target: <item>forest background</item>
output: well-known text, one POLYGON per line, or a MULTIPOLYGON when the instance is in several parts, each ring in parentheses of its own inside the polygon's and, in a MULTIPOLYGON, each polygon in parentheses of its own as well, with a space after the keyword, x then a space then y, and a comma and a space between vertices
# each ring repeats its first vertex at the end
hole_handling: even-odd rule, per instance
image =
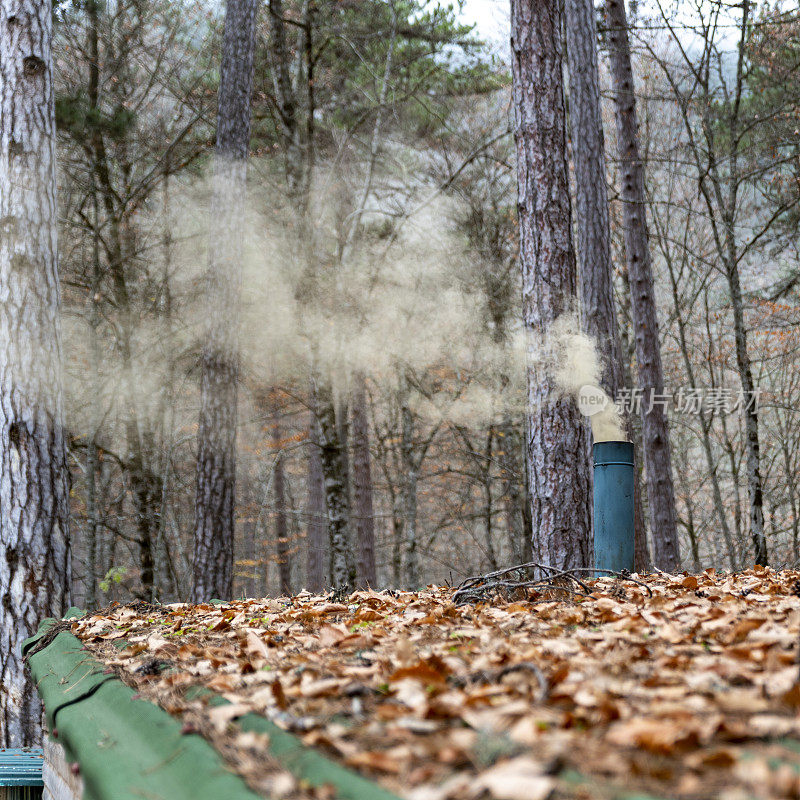
MULTIPOLYGON (((460 7, 414 0, 273 0, 260 8, 256 25, 247 203, 241 208, 243 307, 227 320, 241 331, 234 594, 256 596, 327 588, 336 582, 336 552, 344 553, 349 585, 408 586, 446 582, 543 556, 531 525, 525 462, 525 363, 509 51, 492 33, 508 26, 505 4, 460 7), (322 459, 332 441, 343 455, 334 465, 322 459), (344 504, 330 511, 331 482, 344 504)), ((81 1, 55 5, 53 58, 58 138, 59 238, 73 561, 73 601, 89 607, 132 596, 166 601, 191 595, 201 350, 208 315, 206 270, 214 226, 209 214, 223 18, 217 4, 179 0, 81 1)), ((800 397, 797 221, 800 198, 799 13, 794 5, 650 3, 628 9, 659 331, 669 438, 681 567, 743 569, 760 556, 753 532, 753 499, 760 501, 767 557, 774 566, 800 562, 800 397), (755 416, 759 494, 754 493, 752 427, 755 416)), ((596 9, 616 308, 623 363, 623 399, 636 411, 637 362, 625 246, 607 15, 596 9)), ((642 519, 649 520, 647 476, 640 463, 642 519)), ((641 422, 633 413, 632 438, 641 442, 641 422)))

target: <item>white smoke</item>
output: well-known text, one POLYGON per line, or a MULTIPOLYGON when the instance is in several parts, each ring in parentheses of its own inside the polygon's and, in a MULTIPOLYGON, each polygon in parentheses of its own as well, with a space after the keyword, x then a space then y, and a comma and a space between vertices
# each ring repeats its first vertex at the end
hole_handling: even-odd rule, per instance
POLYGON ((589 417, 594 442, 627 440, 618 408, 601 387, 602 364, 594 340, 580 330, 579 320, 574 313, 568 313, 559 317, 550 327, 547 337, 547 345, 542 351, 545 355, 547 369, 564 395, 574 398, 582 412, 589 417))

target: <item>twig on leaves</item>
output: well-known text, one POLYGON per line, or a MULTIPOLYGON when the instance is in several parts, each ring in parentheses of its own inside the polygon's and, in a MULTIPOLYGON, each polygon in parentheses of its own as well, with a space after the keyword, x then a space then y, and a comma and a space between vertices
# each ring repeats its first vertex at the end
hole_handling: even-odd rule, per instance
POLYGON ((452 598, 456 606, 483 600, 495 592, 512 592, 516 590, 532 588, 559 591, 575 595, 588 596, 592 594, 592 588, 579 578, 578 574, 595 574, 600 573, 633 582, 644 588, 649 597, 653 595, 648 585, 632 577, 627 571, 619 572, 611 570, 588 568, 574 568, 562 570, 536 562, 528 562, 481 575, 469 577, 460 584, 452 598), (519 579, 531 569, 539 570, 545 573, 542 577, 535 579, 519 579))

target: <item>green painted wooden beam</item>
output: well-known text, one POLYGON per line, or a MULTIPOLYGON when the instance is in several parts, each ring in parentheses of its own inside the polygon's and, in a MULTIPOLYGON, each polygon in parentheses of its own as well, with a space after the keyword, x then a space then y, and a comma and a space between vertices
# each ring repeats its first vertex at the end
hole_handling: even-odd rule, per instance
MULTIPOLYGON (((341 765, 302 743, 299 738, 286 731, 264 716, 254 713, 248 713, 232 721, 241 731, 267 734, 269 738, 268 750, 290 773, 313 786, 329 785, 334 787, 340 800, 399 800, 398 796, 341 765)), ((204 697, 211 706, 228 705, 227 700, 206 689, 197 688, 188 692, 188 697, 204 697)))
MULTIPOLYGON (((134 692, 119 680, 104 673, 103 666, 86 651, 79 640, 67 631, 60 631, 46 647, 30 655, 28 663, 42 699, 53 739, 63 746, 68 760, 78 763, 84 784, 86 800, 231 800, 257 800, 258 796, 249 789, 241 778, 228 770, 219 754, 200 735, 184 735, 180 722, 152 703, 133 699, 134 692)), ((28 653, 56 622, 47 619, 36 635, 24 643, 22 651, 28 653)))
MULTIPOLYGON (((155 800, 251 800, 256 797, 237 776, 225 770, 220 756, 201 736, 181 734, 181 723, 151 702, 131 700, 135 692, 112 675, 105 674, 103 665, 85 650, 77 638, 64 629, 44 648, 29 657, 30 667, 40 693, 51 730, 55 730, 69 760, 79 763, 89 800, 141 800, 142 796, 155 800)), ((268 734, 268 753, 299 780, 314 786, 332 786, 340 800, 399 800, 398 796, 326 757, 268 719, 251 712, 231 722, 241 730, 268 734)), ((56 622, 47 619, 36 635, 24 643, 23 652, 30 653, 56 622)), ((204 697, 210 705, 225 705, 228 701, 213 692, 199 688, 188 692, 188 697, 204 697)), ((70 618, 81 612, 71 610, 70 618)))

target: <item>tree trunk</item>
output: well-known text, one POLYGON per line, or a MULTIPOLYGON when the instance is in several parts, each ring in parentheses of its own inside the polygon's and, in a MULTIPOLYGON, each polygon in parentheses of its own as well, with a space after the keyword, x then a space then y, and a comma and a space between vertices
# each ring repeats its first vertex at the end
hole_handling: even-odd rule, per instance
POLYGON ((355 382, 352 401, 353 453, 353 477, 357 554, 357 587, 375 587, 377 580, 376 575, 373 494, 369 437, 369 426, 367 410, 366 385, 362 372, 355 375, 355 382))
MULTIPOLYGON (((307 197, 303 152, 301 142, 301 131, 297 111, 297 100, 292 83, 291 67, 292 55, 286 41, 286 25, 282 0, 269 0, 270 42, 279 127, 278 131, 281 137, 286 160, 285 167, 290 200, 294 206, 303 212, 307 209, 308 195, 307 197)), ((310 32, 306 32, 307 38, 310 32)))
POLYGON ((660 350, 659 330, 648 238, 643 164, 639 152, 637 115, 624 0, 608 0, 606 6, 617 132, 617 144, 622 183, 623 232, 631 292, 631 306, 638 367, 639 387, 642 391, 642 434, 654 562, 657 567, 667 570, 678 568, 680 561, 668 426, 665 408, 661 401, 664 395, 663 373, 660 350))
POLYGON ((281 451, 281 436, 278 415, 276 410, 273 417, 272 435, 273 447, 276 459, 274 469, 275 523, 276 551, 278 563, 281 595, 292 597, 291 576, 291 564, 289 556, 289 548, 286 509, 286 495, 285 478, 283 457, 281 451))
POLYGON ((336 410, 336 420, 341 451, 342 475, 342 482, 345 493, 348 512, 346 530, 346 557, 347 563, 348 585, 354 588, 356 581, 356 557, 354 541, 353 521, 351 517, 352 504, 351 491, 350 435, 350 422, 347 396, 343 394, 339 399, 336 410))
POLYGON ((405 582, 407 587, 415 591, 420 586, 417 528, 417 490, 419 471, 419 461, 415 458, 413 435, 414 431, 413 418, 409 402, 409 388, 407 376, 403 376, 401 380, 400 408, 401 414, 401 433, 400 454, 401 474, 400 478, 402 514, 403 522, 401 528, 403 534, 405 549, 405 582))
MULTIPOLYGON (((702 432, 702 442, 712 488, 713 501, 726 549, 731 569, 735 571, 738 567, 734 544, 722 496, 718 472, 718 464, 713 452, 711 437, 712 421, 702 409, 698 416, 702 432)), ((670 283, 680 348, 690 389, 698 389, 694 368, 691 359, 691 348, 687 336, 687 321, 682 313, 682 306, 678 283, 678 270, 669 255, 664 255, 670 278, 670 283)), ((693 557, 696 561, 696 555, 693 550, 693 557)))
POLYGON ((134 593, 139 600, 152 601, 155 574, 154 547, 159 525, 158 520, 161 510, 161 482, 143 461, 145 452, 149 453, 150 447, 142 451, 130 464, 132 499, 136 524, 140 579, 134 593))
POLYGON ((326 511, 324 480, 322 471, 319 429, 315 411, 312 409, 309 431, 308 464, 307 538, 306 587, 310 592, 322 592, 328 583, 326 576, 326 565, 328 561, 326 511))
POLYGON ((51 59, 51 3, 40 0, 3 1, 0 7, 0 286, 3 294, 0 320, 0 556, 0 747, 18 747, 37 744, 41 736, 41 707, 34 687, 23 673, 21 642, 32 635, 43 617, 60 617, 68 605, 71 581, 69 537, 69 486, 62 418, 60 304, 57 256, 57 219, 55 163, 55 127, 51 59))
POLYGON ((483 472, 481 479, 484 496, 484 505, 483 509, 485 542, 486 552, 490 570, 495 571, 499 568, 494 543, 493 517, 494 513, 494 501, 492 489, 492 470, 495 430, 494 426, 490 425, 486 435, 485 452, 482 466, 483 472))
MULTIPOLYGON (((635 520, 634 563, 637 572, 647 572, 652 568, 647 538, 646 515, 644 510, 646 503, 645 487, 642 480, 643 466, 640 458, 635 464, 634 487, 634 508, 635 520)), ((633 386, 631 366, 635 358, 635 347, 628 335, 628 328, 623 326, 619 331, 623 371, 623 385, 629 387, 633 386)), ((643 452, 641 432, 641 416, 637 417, 632 414, 628 414, 627 424, 629 437, 633 443, 636 452, 643 452)), ((630 286, 626 266, 621 271, 622 306, 626 320, 631 318, 630 307, 630 286)))
MULTIPOLYGON (((100 225, 96 156, 97 151, 94 147, 91 187, 92 211, 92 275, 89 317, 90 357, 92 380, 92 390, 97 402, 92 404, 90 418, 91 429, 87 445, 87 549, 86 606, 88 611, 97 608, 97 558, 99 546, 98 539, 100 532, 97 498, 98 452, 97 442, 101 412, 99 400, 101 393, 100 377, 101 359, 99 332, 101 321, 100 307, 102 272, 100 257, 100 225)), ((99 33, 98 0, 90 0, 87 10, 89 18, 88 45, 90 62, 89 67, 89 98, 91 109, 96 110, 99 104, 99 33)))
MULTIPOLYGON (((603 129, 600 100, 597 42, 597 29, 594 6, 591 0, 566 0, 566 35, 570 83, 569 87, 570 115, 575 181, 578 272, 580 281, 581 315, 583 328, 595 341, 603 360, 602 387, 611 398, 616 398, 624 383, 622 352, 615 304, 610 239, 610 226, 603 129)), ((635 503, 635 555, 636 569, 644 571, 648 565, 646 535, 641 503, 635 503)), ((632 439, 631 420, 624 414, 628 436, 632 439)), ((635 496, 640 494, 638 470, 635 475, 635 496)))
POLYGON ((686 531, 689 541, 692 560, 692 569, 698 575, 702 570, 699 550, 698 533, 694 518, 693 505, 690 486, 688 486, 685 473, 681 474, 680 468, 678 471, 678 479, 680 487, 686 497, 686 516, 685 525, 686 531))
MULTIPOLYGON (((401 586, 402 578, 404 535, 403 491, 402 486, 392 494, 392 585, 396 588, 401 586)), ((400 480, 403 481, 403 476, 400 476, 400 480)))
MULTIPOLYGON (((523 314, 527 332, 546 336, 551 323, 572 306, 576 297, 576 272, 571 230, 571 216, 566 155, 565 118, 562 75, 561 16, 558 0, 511 0, 511 38, 521 260, 523 275, 523 314)), ((530 417, 526 455, 528 461, 532 524, 543 559, 554 568, 589 567, 591 543, 590 490, 590 471, 585 448, 585 429, 574 400, 561 397, 550 375, 533 361, 528 366, 528 413, 530 417)))
POLYGON ((347 533, 349 513, 343 448, 340 440, 332 391, 328 385, 317 384, 315 388, 315 409, 319 427, 321 460, 327 511, 328 531, 328 542, 330 549, 330 568, 334 589, 341 590, 349 586, 347 550, 347 533))
POLYGON ((743 414, 745 429, 745 448, 747 460, 747 471, 750 514, 750 534, 753 547, 755 564, 767 566, 769 562, 764 527, 763 502, 763 485, 760 463, 760 448, 757 399, 748 348, 738 264, 734 252, 729 260, 727 275, 732 306, 737 365, 743 393, 745 400, 743 414))
POLYGON ((569 70, 569 88, 571 139, 575 178, 577 252, 582 320, 585 331, 595 339, 603 360, 602 388, 613 398, 623 386, 622 358, 614 297, 613 278, 610 244, 610 227, 605 162, 603 127, 601 113, 596 40, 597 34, 593 3, 589 0, 567 0, 565 5, 566 15, 566 36, 569 70))
POLYGON ((250 123, 250 108, 253 68, 255 25, 258 3, 254 0, 228 0, 224 32, 211 209, 214 232, 210 242, 206 289, 211 304, 203 348, 201 370, 201 403, 199 423, 195 518, 195 544, 192 598, 195 602, 231 597, 234 533, 238 350, 237 326, 241 287, 242 249, 250 123))
POLYGON ((159 433, 160 448, 154 454, 155 471, 160 485, 159 494, 160 499, 154 548, 155 577, 152 598, 162 600, 169 596, 171 579, 170 568, 172 560, 167 537, 166 522, 174 441, 176 397, 176 356, 174 352, 174 332, 172 316, 173 311, 171 282, 173 269, 172 238, 172 227, 174 223, 171 213, 170 178, 171 174, 171 160, 168 155, 164 170, 162 194, 163 268, 158 307, 164 340, 161 351, 166 362, 166 371, 158 391, 158 400, 154 417, 159 433))
POLYGON ((520 455, 521 451, 520 437, 510 417, 506 417, 497 433, 501 440, 497 458, 503 485, 503 500, 504 514, 511 552, 515 563, 522 563, 531 559, 525 557, 525 541, 530 546, 530 535, 526 533, 524 487, 520 455))

